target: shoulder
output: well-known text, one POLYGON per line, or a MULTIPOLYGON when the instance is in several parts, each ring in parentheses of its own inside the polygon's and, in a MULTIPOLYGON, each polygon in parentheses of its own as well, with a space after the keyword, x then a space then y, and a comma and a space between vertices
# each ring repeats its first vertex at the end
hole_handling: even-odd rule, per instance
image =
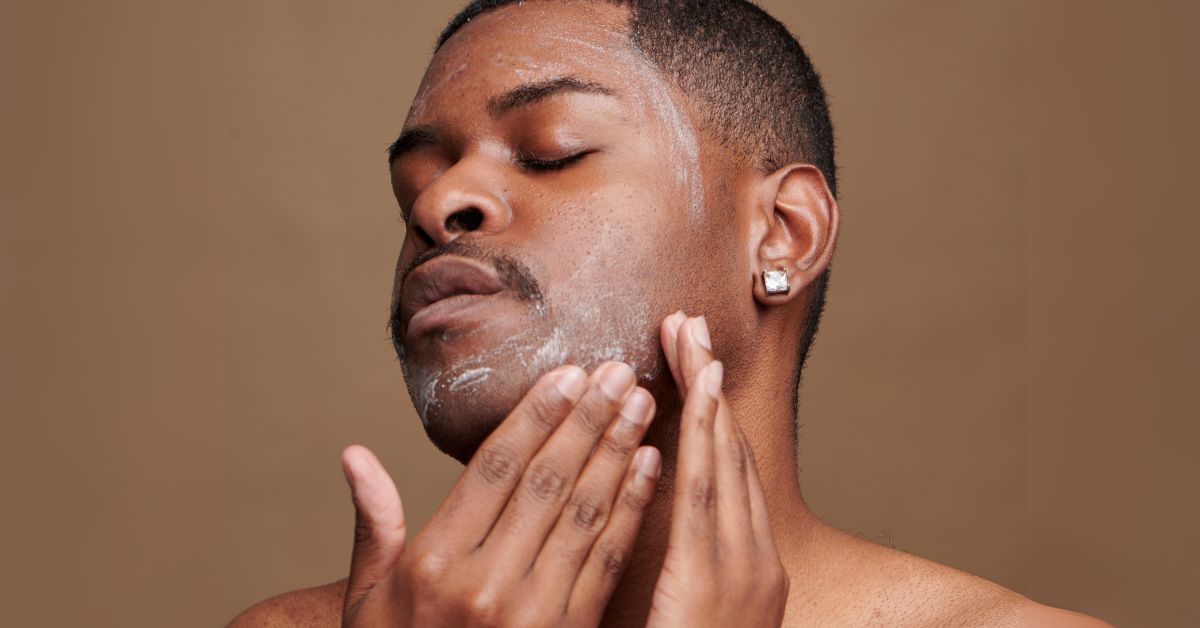
POLYGON ((988 626, 1022 628, 1060 627, 1067 628, 1111 628, 1108 624, 1090 616, 1041 604, 993 582, 951 567, 916 557, 910 559, 910 590, 914 595, 916 625, 988 626))
POLYGON ((1026 600, 1026 605, 1019 611, 1020 625, 1031 628, 1112 628, 1111 624, 1091 616, 1076 612, 1039 604, 1030 600, 1026 600))
POLYGON ((952 625, 957 626, 1102 628, 1109 624, 1083 614, 1042 605, 1020 594, 981 577, 901 551, 860 539, 841 537, 842 556, 852 556, 840 578, 853 582, 855 602, 849 605, 858 608, 853 621, 901 626, 952 625))
POLYGON ((324 627, 336 627, 341 625, 341 613, 346 581, 341 580, 331 584, 283 593, 258 603, 241 613, 230 622, 229 628, 324 627))

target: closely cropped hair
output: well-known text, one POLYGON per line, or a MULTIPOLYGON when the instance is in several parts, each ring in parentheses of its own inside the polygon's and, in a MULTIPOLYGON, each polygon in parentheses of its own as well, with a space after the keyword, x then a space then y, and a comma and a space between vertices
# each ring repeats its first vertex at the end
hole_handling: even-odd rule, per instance
MULTIPOLYGON (((731 151, 732 155, 768 173, 790 163, 809 163, 820 169, 833 195, 837 194, 835 150, 832 125, 821 80, 801 45, 780 22, 747 0, 591 0, 629 8, 629 39, 687 97, 693 99, 703 130, 731 151)), ((828 271, 815 282, 800 342, 796 384, 812 343, 824 304, 828 271)), ((471 19, 492 10, 526 0, 474 0, 450 21, 436 43, 438 49, 471 19)))

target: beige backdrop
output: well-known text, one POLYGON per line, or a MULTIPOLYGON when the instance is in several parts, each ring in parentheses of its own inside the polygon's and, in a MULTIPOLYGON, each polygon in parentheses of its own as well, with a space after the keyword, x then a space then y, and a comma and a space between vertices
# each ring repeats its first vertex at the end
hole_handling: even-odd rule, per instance
MULTIPOLYGON (((355 440, 375 447, 395 476, 417 525, 428 517, 458 470, 427 443, 410 408, 384 329, 390 277, 402 230, 387 182, 383 151, 398 130, 436 32, 456 7, 413 2, 78 0, 4 4, 0 12, 3 126, 0 179, 2 465, 0 623, 15 626, 213 626, 268 594, 336 579, 346 571, 352 515, 337 461, 340 448, 355 440)), ((814 508, 836 525, 990 578, 1039 599, 1133 626, 1200 626, 1200 612, 1190 598, 1198 556, 1195 445, 1200 439, 1191 393, 1198 370, 1197 206, 1191 194, 1196 168, 1200 10, 1196 2, 889 0, 868 2, 775 0, 764 4, 797 32, 827 79, 842 154, 844 223, 830 305, 803 393, 802 480, 814 508)))

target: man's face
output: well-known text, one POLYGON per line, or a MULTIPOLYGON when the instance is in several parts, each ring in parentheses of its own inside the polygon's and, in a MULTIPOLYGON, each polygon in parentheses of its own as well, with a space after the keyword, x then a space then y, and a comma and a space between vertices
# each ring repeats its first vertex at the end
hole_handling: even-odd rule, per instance
POLYGON ((663 371, 656 332, 661 318, 678 308, 698 308, 723 297, 697 293, 691 285, 714 285, 703 278, 726 272, 734 262, 732 233, 715 238, 700 164, 700 140, 680 98, 627 40, 624 10, 600 4, 535 2, 505 7, 478 17, 455 34, 434 57, 412 106, 391 172, 393 188, 408 227, 396 271, 392 329, 410 394, 433 443, 460 460, 466 460, 540 375, 566 362, 591 369, 610 359, 630 363, 644 384, 659 380, 663 371))

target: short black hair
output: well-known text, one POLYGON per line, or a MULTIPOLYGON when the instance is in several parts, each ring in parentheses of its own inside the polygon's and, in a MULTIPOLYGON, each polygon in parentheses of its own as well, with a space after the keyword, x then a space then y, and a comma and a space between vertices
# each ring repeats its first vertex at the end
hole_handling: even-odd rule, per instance
MULTIPOLYGON (((835 198, 838 190, 833 130, 822 81, 805 51, 783 24, 747 0, 593 0, 627 8, 629 12, 629 40, 686 96, 694 100, 703 130, 737 156, 767 173, 790 163, 810 163, 820 170, 835 198)), ((828 269, 814 282, 798 350, 794 395, 798 392, 800 375, 815 336, 824 306, 829 273, 828 269)), ((474 0, 452 18, 437 41, 437 50, 469 21, 484 13, 526 0, 474 0)))

